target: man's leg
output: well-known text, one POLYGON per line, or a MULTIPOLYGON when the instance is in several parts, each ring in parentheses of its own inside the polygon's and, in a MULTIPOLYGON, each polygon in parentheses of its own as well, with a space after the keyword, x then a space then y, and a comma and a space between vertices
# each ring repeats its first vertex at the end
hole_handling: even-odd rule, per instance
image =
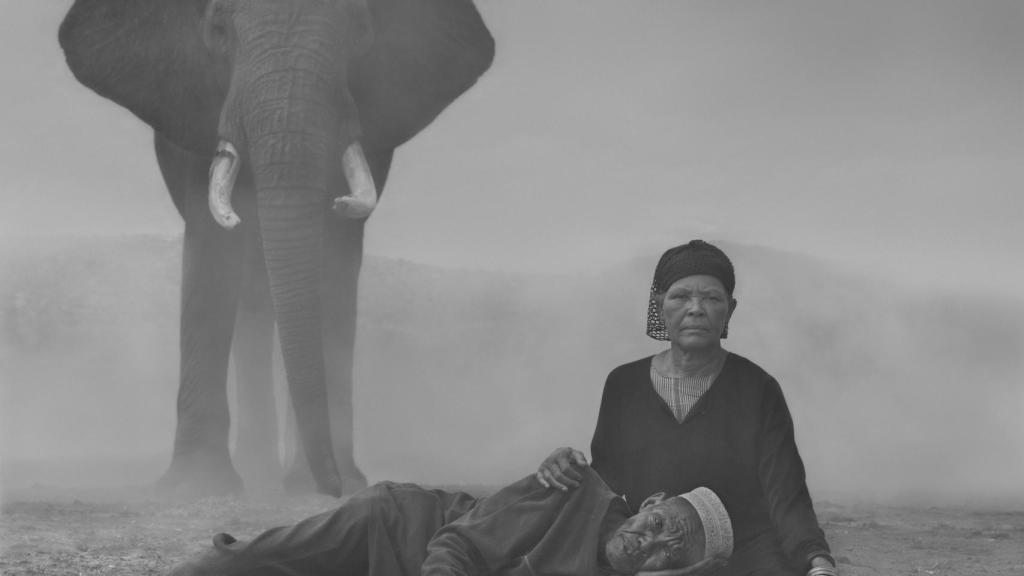
POLYGON ((366 573, 368 562, 368 527, 377 490, 371 488, 354 495, 338 508, 306 519, 294 525, 271 529, 248 541, 237 540, 227 534, 219 534, 214 537, 213 548, 173 568, 168 576, 312 576, 344 574, 354 576, 366 573))

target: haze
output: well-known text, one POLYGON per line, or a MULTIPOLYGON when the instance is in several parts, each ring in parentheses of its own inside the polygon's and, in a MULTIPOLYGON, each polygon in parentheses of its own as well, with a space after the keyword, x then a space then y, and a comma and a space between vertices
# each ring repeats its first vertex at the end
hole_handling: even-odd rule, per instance
MULTIPOLYGON (((418 138, 398 151, 383 202, 368 226, 366 251, 389 266, 424 266, 442 276, 470 274, 476 297, 500 300, 508 315, 453 309, 450 328, 422 323, 400 341, 424 380, 423 387, 371 371, 386 364, 361 340, 363 378, 376 383, 361 393, 360 453, 374 479, 493 483, 530 470, 555 445, 587 446, 604 374, 617 364, 654 349, 630 314, 642 308, 651 266, 662 249, 697 236, 735 247, 743 296, 742 330, 727 345, 780 375, 794 411, 814 490, 904 496, 916 488, 958 498, 1015 497, 1024 480, 1024 465, 1005 455, 1024 451, 1021 345, 1024 229, 1024 5, 1010 1, 723 2, 479 0, 481 10, 498 43, 498 59, 482 81, 418 138), (803 349, 792 315, 834 331, 829 349, 803 349), (541 339, 534 332, 555 309, 567 325, 541 339), (589 323, 608 309, 621 310, 621 324, 589 323), (460 330, 472 324, 445 348, 431 331, 460 330), (422 417, 402 418, 401 403, 429 407, 422 417), (469 271, 502 272, 510 276, 492 285, 469 271), (817 357, 813 372, 832 381, 815 384, 806 375, 807 357, 817 357), (395 430, 403 421, 432 429, 395 430), (494 332, 487 350, 472 348, 494 332), (888 466, 892 475, 868 474, 888 466)), ((152 153, 151 132, 135 117, 77 84, 63 63, 55 30, 70 1, 8 2, 0 30, 0 68, 9 74, 0 98, 0 224, 10 267, 0 269, 5 298, 26 287, 25 256, 40 257, 31 294, 86 279, 74 304, 102 300, 104 276, 69 265, 72 241, 48 238, 180 234, 183 226, 165 194, 152 153)), ((89 338, 89 315, 78 314, 74 331, 54 319, 60 337, 31 353, 5 339, 0 374, 4 404, 0 459, 161 458, 173 430, 176 312, 174 260, 136 272, 162 309, 142 305, 147 322, 99 321, 108 349, 89 338)), ((396 345, 395 336, 361 327, 382 345, 396 345)), ((363 317, 386 313, 389 304, 373 300, 363 317)), ((146 263, 146 255, 133 251, 124 262, 146 263)))

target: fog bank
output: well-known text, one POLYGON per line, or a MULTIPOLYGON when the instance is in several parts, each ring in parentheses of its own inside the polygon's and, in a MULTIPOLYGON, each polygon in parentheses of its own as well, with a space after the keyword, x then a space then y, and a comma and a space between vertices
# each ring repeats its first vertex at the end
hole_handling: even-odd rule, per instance
MULTIPOLYGON (((1024 307, 1021 302, 981 292, 921 293, 803 255, 721 242, 737 266, 739 304, 725 347, 760 364, 780 380, 793 413, 812 491, 816 496, 923 502, 968 502, 1018 499, 1024 478, 1024 424, 1019 416, 1024 403, 1020 350, 1024 349, 1024 307)), ((614 366, 661 349, 643 334, 647 292, 656 254, 580 274, 555 276, 448 269, 369 255, 362 276, 355 393, 357 458, 370 478, 453 484, 498 484, 528 474, 554 446, 569 445, 587 450, 605 376, 614 366)), ((147 482, 168 462, 173 433, 177 374, 177 325, 180 239, 174 235, 7 240, 0 257, 0 474, 7 485, 147 482)))

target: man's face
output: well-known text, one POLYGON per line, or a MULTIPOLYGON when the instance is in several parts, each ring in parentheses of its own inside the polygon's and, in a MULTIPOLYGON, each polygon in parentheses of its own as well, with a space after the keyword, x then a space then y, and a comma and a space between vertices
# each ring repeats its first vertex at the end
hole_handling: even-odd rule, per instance
POLYGON ((618 528, 605 545, 605 556, 612 568, 621 574, 631 574, 642 570, 647 571, 686 567, 700 560, 698 554, 703 555, 702 545, 703 530, 699 517, 690 503, 681 498, 664 498, 664 494, 658 494, 647 499, 637 514, 629 518, 618 528))

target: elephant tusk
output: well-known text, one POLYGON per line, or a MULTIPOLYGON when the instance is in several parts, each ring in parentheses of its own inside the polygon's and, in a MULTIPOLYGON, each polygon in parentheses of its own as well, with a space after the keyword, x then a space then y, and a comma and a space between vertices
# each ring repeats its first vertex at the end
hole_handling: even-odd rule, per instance
POLYGON ((372 174, 360 143, 356 141, 347 148, 342 158, 345 177, 350 191, 349 195, 337 197, 334 201, 334 209, 345 217, 356 219, 367 218, 375 209, 377 201, 377 192, 372 174))
POLYGON ((209 206, 213 217, 219 225, 226 229, 230 230, 240 223, 240 219, 233 209, 231 203, 231 198, 240 165, 239 157, 236 149, 230 142, 221 141, 218 145, 214 158, 211 164, 209 178, 209 206))

